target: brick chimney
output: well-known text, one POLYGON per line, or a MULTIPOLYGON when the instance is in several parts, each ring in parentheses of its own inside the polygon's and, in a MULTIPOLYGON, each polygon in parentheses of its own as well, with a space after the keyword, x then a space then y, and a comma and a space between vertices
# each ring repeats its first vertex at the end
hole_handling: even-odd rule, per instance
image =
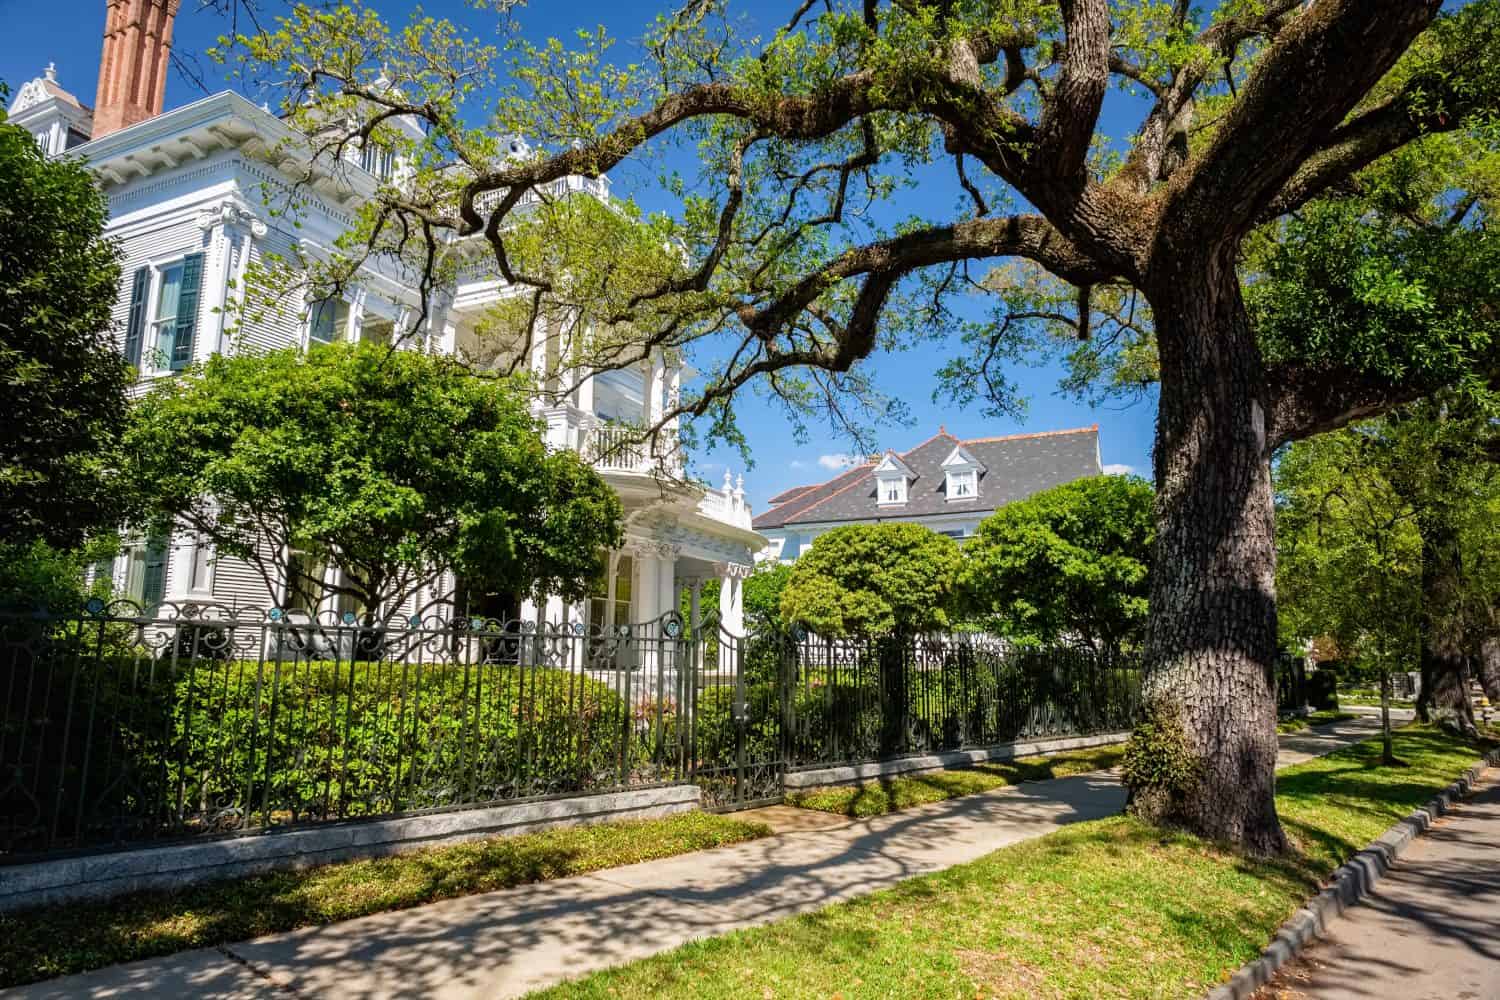
POLYGON ((160 114, 162 110, 171 41, 172 24, 181 0, 106 0, 106 17, 92 137, 96 139, 160 114))

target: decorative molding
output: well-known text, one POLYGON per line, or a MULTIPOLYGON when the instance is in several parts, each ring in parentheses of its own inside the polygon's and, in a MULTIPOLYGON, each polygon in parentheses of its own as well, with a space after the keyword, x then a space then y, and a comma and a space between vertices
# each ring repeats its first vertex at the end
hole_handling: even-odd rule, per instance
POLYGON ((197 217, 197 225, 202 230, 209 231, 218 226, 230 227, 232 226, 245 227, 254 238, 262 238, 268 233, 268 227, 245 206, 233 199, 227 199, 216 206, 200 211, 197 217))

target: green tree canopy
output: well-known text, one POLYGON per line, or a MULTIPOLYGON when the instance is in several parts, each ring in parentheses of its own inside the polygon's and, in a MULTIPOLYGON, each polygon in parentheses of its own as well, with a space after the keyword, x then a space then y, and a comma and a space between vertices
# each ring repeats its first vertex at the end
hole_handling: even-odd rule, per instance
POLYGON ((962 589, 967 607, 1002 634, 1024 642, 1050 642, 1071 634, 1102 650, 1142 643, 1147 616, 1151 551, 1155 536, 1152 488, 1140 478, 1121 476, 1099 476, 1066 483, 1002 508, 981 523, 977 534, 964 548, 962 589))
POLYGON ((0 401, 7 425, 0 437, 0 544, 21 546, 5 558, 20 558, 37 539, 65 548, 77 546, 89 532, 115 527, 123 514, 122 496, 113 480, 109 455, 124 425, 130 372, 109 336, 120 271, 116 248, 103 237, 107 205, 89 173, 75 160, 47 160, 29 132, 6 122, 0 109, 0 264, 0 401))
POLYGON ((776 562, 759 564, 743 584, 743 603, 747 627, 773 628, 781 624, 781 597, 792 575, 793 565, 776 562))
POLYGON ((805 623, 820 634, 831 636, 871 636, 900 631, 910 633, 950 627, 961 555, 955 540, 909 522, 838 527, 816 537, 812 547, 793 564, 780 598, 781 615, 784 621, 805 623))
MULTIPOLYGON (((1266 853, 1287 845, 1275 812, 1275 542, 1270 457, 1280 445, 1390 410, 1459 378, 1483 378, 1497 358, 1494 339, 1438 321, 1412 326, 1411 282, 1376 265, 1346 284, 1396 320, 1367 327, 1392 343, 1339 337, 1282 351, 1258 324, 1252 289, 1272 269, 1257 241, 1324 218, 1343 238, 1362 225, 1388 165, 1461 164, 1493 151, 1500 100, 1500 0, 1448 5, 1407 0, 1233 0, 1209 5, 1121 0, 793 0, 749 22, 729 0, 694 0, 674 6, 641 36, 637 60, 613 60, 604 32, 537 44, 520 31, 517 3, 479 4, 500 14, 500 37, 418 14, 395 30, 367 7, 297 5, 275 27, 242 40, 247 75, 276 87, 303 147, 334 154, 368 142, 391 144, 415 169, 375 192, 318 284, 340 281, 369 260, 400 259, 439 286, 474 253, 520 291, 495 307, 494 326, 525 345, 557 315, 571 316, 576 336, 563 366, 618 368, 667 350, 686 353, 704 375, 647 433, 686 418, 737 441, 732 400, 744 388, 768 389, 794 416, 827 414, 846 427, 862 414, 890 412, 861 365, 874 352, 964 330, 969 348, 952 382, 1004 411, 1019 403, 1002 363, 1043 353, 1049 329, 1148 367, 1157 384, 1158 557, 1153 565, 1144 702, 1202 763, 1196 783, 1149 816, 1266 853), (568 176, 595 177, 673 146, 692 148, 702 169, 664 177, 678 204, 657 215, 562 190, 568 176), (914 211, 906 193, 939 177, 960 197, 914 211), (972 292, 990 315, 968 324, 954 302, 972 292), (403 116, 424 127, 402 133, 390 123, 403 116), (528 151, 506 145, 513 134, 535 142, 528 151), (1349 202, 1323 217, 1319 202, 1349 202)), ((1479 231, 1494 199, 1486 173, 1466 168, 1426 191, 1415 218, 1479 231)), ((1475 308, 1472 319, 1493 325, 1494 308, 1475 308)))
POLYGON ((1371 426, 1360 426, 1298 442, 1280 458, 1277 467, 1278 592, 1281 596, 1279 623, 1284 643, 1293 648, 1323 637, 1334 639, 1341 657, 1373 672, 1414 668, 1418 657, 1422 546, 1414 509, 1394 488, 1379 465, 1371 426))
MULTIPOLYGON (((128 477, 157 519, 178 521, 210 538, 219 554, 245 558, 257 567, 271 593, 280 596, 295 570, 283 542, 337 564, 346 581, 331 588, 371 610, 389 611, 447 570, 484 590, 582 598, 599 570, 599 553, 621 539, 621 507, 616 493, 572 451, 548 452, 522 393, 512 381, 479 380, 450 359, 368 345, 330 345, 305 355, 295 350, 213 357, 200 369, 164 383, 139 402, 125 439, 128 477)), ((321 594, 324 581, 298 578, 290 582, 321 594)))

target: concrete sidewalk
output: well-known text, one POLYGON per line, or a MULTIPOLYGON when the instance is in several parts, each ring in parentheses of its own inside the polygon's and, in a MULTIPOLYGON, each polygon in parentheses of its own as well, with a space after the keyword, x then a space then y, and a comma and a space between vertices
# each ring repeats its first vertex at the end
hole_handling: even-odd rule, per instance
MULTIPOLYGON (((972 861, 1006 845, 1045 834, 1071 823, 1116 814, 1124 806, 1125 792, 1113 774, 1098 773, 1015 786, 855 822, 832 819, 813 828, 748 843, 358 919, 54 980, 4 994, 19 997, 111 997, 131 993, 219 998, 307 996, 353 998, 416 996, 445 998, 510 997, 587 972, 651 955, 697 938, 773 921, 887 887, 914 876, 972 861)), ((1378 719, 1360 719, 1282 737, 1282 767, 1378 734, 1378 719)))
POLYGON ((1474 795, 1436 823, 1428 833, 1414 842, 1369 898, 1329 925, 1327 934, 1258 993, 1256 998, 1309 998, 1313 1000, 1365 1000, 1397 997, 1408 1000, 1500 1000, 1500 779, 1493 768, 1480 782, 1474 795))

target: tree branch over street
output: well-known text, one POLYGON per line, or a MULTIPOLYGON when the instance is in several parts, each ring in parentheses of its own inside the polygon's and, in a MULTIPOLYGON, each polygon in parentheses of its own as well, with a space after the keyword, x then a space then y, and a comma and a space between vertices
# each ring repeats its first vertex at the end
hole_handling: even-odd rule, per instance
POLYGON ((238 39, 243 74, 281 95, 288 121, 326 154, 375 142, 409 168, 381 185, 314 284, 342 281, 373 259, 425 274, 496 273, 515 289, 476 324, 501 370, 525 367, 542 330, 565 333, 550 380, 634 367, 664 351, 690 359, 704 377, 641 434, 654 437, 684 418, 711 437, 742 444, 732 401, 743 391, 767 391, 796 420, 872 407, 875 392, 862 364, 875 352, 945 335, 950 302, 972 294, 995 306, 991 320, 963 331, 974 357, 952 359, 945 371, 986 389, 995 408, 1016 405, 995 360, 1042 357, 1064 333, 1072 360, 1104 371, 1123 357, 1161 385, 1155 459, 1158 526, 1148 642, 1150 711, 1178 722, 1203 765, 1195 788, 1138 799, 1154 818, 1267 853, 1285 846, 1273 804, 1274 703, 1267 685, 1276 632, 1270 457, 1275 446, 1468 379, 1493 356, 1493 291, 1444 320, 1438 307, 1465 299, 1456 279, 1383 273, 1377 256, 1408 238, 1440 250, 1469 277, 1492 258, 1490 174, 1455 169, 1462 149, 1489 163, 1500 78, 1500 3, 1480 0, 1444 13, 1435 0, 1231 0, 1213 8, 1081 0, 787 2, 758 37, 729 0, 699 0, 663 14, 641 40, 636 63, 613 58, 602 31, 537 45, 518 31, 524 8, 503 5, 498 44, 425 16, 394 27, 364 7, 296 7, 273 29, 238 39), (699 168, 692 177, 661 171, 675 209, 647 214, 627 198, 600 199, 574 182, 688 152, 699 168), (961 171, 955 218, 913 217, 901 197, 940 171, 949 183, 961 171), (1296 282, 1347 306, 1298 333, 1299 300, 1267 301, 1262 289, 1296 282), (1130 137, 1104 134, 1100 112, 1111 85, 1125 89, 1140 124, 1130 137), (1308 247, 1323 246, 1344 261, 1349 240, 1371 255, 1342 277, 1308 247), (1471 194, 1475 201, 1442 236, 1435 211, 1471 194), (1357 239, 1374 217, 1380 245, 1357 239))

